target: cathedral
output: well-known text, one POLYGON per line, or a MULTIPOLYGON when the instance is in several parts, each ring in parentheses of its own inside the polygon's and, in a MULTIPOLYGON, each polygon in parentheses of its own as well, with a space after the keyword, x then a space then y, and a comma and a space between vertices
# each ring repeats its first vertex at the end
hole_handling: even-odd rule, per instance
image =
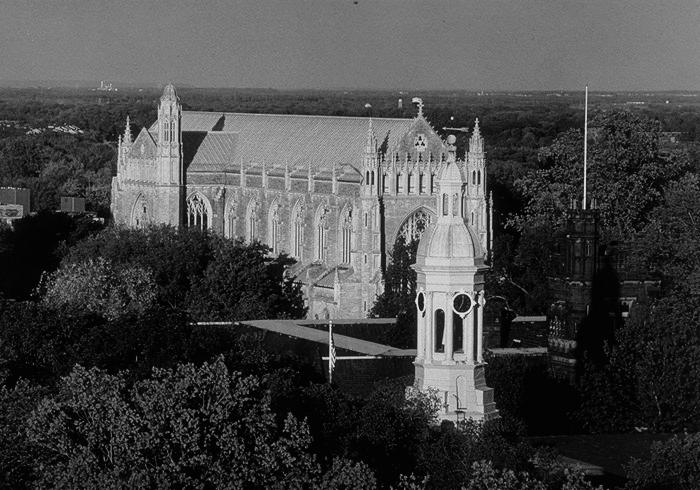
POLYGON ((112 211, 116 224, 132 227, 162 224, 203 228, 229 237, 266 243, 274 254, 286 253, 298 261, 290 271, 303 286, 311 318, 365 318, 383 288, 382 274, 396 241, 418 239, 430 223, 437 221, 439 209, 459 209, 479 245, 478 250, 486 260, 491 238, 483 142, 476 120, 464 159, 452 158, 466 184, 438 200, 438 181, 455 147, 441 138, 425 118, 421 101, 415 118, 381 118, 231 113, 183 111, 174 87, 167 84, 160 99, 156 121, 133 137, 129 120, 119 141, 117 173, 112 182, 112 211))

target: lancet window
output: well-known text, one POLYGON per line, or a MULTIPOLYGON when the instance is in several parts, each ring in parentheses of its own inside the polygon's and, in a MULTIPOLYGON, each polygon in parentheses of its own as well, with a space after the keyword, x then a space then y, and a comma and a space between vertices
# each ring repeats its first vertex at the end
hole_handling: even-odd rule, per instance
POLYGON ((386 174, 383 174, 381 178, 382 178, 382 189, 385 194, 389 193, 389 187, 386 174))
POLYGON ((445 352, 445 314, 442 309, 438 309, 435 311, 434 344, 434 351, 440 353, 445 352))
POLYGON ((268 219, 268 244, 272 250, 272 254, 279 254, 280 226, 280 222, 279 213, 280 205, 275 201, 270 208, 268 219))
POLYGON ((210 225, 210 208, 208 203, 204 197, 199 194, 194 194, 188 198, 186 205, 187 219, 187 227, 196 227, 202 230, 208 229, 210 225))
POLYGON ((258 239, 258 209, 259 205, 255 199, 251 199, 248 205, 246 213, 246 238, 249 242, 253 242, 254 240, 258 239))
POLYGON ((415 183, 415 181, 414 177, 412 173, 408 173, 407 176, 407 182, 408 184, 407 189, 407 193, 412 195, 415 191, 414 187, 415 183))
POLYGON ((449 197, 446 193, 442 195, 442 213, 443 217, 448 215, 449 203, 449 197))
POLYGON ((425 192, 425 177, 424 173, 420 172, 418 177, 419 183, 419 194, 424 194, 425 192))
POLYGON ((302 259, 303 245, 303 239, 304 217, 303 205, 300 200, 294 207, 292 211, 291 222, 291 247, 290 247, 292 255, 298 259, 302 259))
POLYGON ((326 257, 327 222, 328 209, 323 205, 321 205, 316 214, 315 224, 316 234, 316 251, 315 258, 319 261, 325 261, 326 257))
POLYGON ((227 238, 234 238, 236 235, 237 218, 236 209, 236 203, 232 201, 227 207, 227 210, 225 214, 224 233, 227 238))
POLYGON ((352 223, 352 207, 347 207, 344 213, 340 224, 341 234, 341 263, 348 264, 351 262, 352 223))

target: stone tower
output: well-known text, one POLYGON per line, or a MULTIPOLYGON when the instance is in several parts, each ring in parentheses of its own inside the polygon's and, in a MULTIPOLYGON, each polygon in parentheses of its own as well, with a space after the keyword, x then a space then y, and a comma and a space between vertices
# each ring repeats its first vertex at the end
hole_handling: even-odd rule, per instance
MULTIPOLYGON (((378 144, 371 117, 369 121, 362 163, 362 174, 363 178, 360 190, 360 225, 363 231, 361 235, 361 249, 366 252, 357 258, 355 264, 359 263, 361 281, 366 284, 381 285, 381 272, 384 266, 383 261, 384 254, 382 236, 383 210, 382 206, 380 178, 382 172, 378 149, 378 144)), ((362 303, 363 313, 367 314, 375 299, 371 289, 365 291, 362 297, 362 303)))
POLYGON ((167 84, 159 101, 157 126, 158 130, 156 161, 157 174, 156 179, 158 191, 161 196, 158 201, 168 205, 160 211, 166 216, 165 221, 173 225, 178 225, 182 223, 184 196, 184 171, 182 153, 182 141, 181 118, 182 108, 178 97, 172 84, 167 84))
POLYGON ((444 405, 439 417, 444 420, 457 420, 463 418, 486 420, 498 417, 493 397, 493 390, 485 385, 483 354, 484 252, 480 237, 469 222, 471 218, 470 199, 466 198, 469 184, 455 160, 454 136, 449 136, 447 164, 438 178, 437 217, 421 238, 414 267, 417 273, 417 356, 415 362, 415 383, 419 390, 436 389, 444 405))

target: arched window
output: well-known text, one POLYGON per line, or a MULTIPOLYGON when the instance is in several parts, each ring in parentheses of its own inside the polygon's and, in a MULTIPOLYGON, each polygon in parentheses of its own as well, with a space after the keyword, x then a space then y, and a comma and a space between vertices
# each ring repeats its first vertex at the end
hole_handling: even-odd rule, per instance
POLYGON ((430 178, 430 190, 431 194, 434 194, 436 191, 436 183, 435 174, 433 173, 431 173, 430 178))
POLYGON ((365 185, 369 185, 370 181, 370 172, 368 171, 366 171, 366 176, 365 185))
POLYGON ((371 182, 371 185, 374 185, 375 183, 375 174, 373 170, 370 175, 371 179, 370 178, 371 182))
POLYGON ((454 352, 463 353, 463 334, 464 336, 463 320, 461 316, 453 312, 453 348, 454 352))
POLYGON ((404 191, 403 180, 403 174, 399 172, 396 176, 396 193, 401 195, 404 191))
POLYGON ((342 216, 340 225, 341 241, 341 263, 348 264, 351 262, 352 223, 352 209, 349 205, 345 210, 342 216))
POLYGON ((143 228, 147 226, 150 221, 149 212, 149 207, 143 195, 139 195, 137 199, 134 204, 132 211, 131 223, 134 228, 143 228))
POLYGON ((425 178, 424 173, 420 172, 418 177, 419 183, 419 194, 424 194, 425 192, 425 178))
POLYGON ((291 245, 290 249, 293 256, 298 259, 302 259, 303 245, 304 212, 302 200, 300 200, 295 205, 292 211, 291 220, 291 245))
POLYGON ((433 213, 424 208, 420 208, 413 213, 407 218, 403 222, 399 229, 396 240, 403 239, 407 244, 414 240, 419 240, 424 232, 433 220, 433 213))
POLYGON ((435 311, 434 334, 434 351, 440 353, 445 351, 445 314, 442 309, 438 309, 435 311))
POLYGON ((322 204, 317 211, 314 223, 316 231, 316 252, 315 257, 317 261, 325 261, 326 257, 327 220, 329 210, 322 204))
POLYGON ((407 193, 412 195, 415 191, 414 187, 415 183, 414 177, 412 173, 408 173, 407 177, 408 183, 407 193))
POLYGON ((385 175, 384 173, 381 178, 382 178, 382 187, 383 193, 388 193, 389 191, 389 190, 386 173, 385 175))
POLYGON ((225 226, 224 233, 227 238, 234 238, 236 235, 237 218, 236 209, 236 205, 235 201, 231 201, 227 206, 227 210, 225 214, 225 226))
POLYGON ((208 229, 210 225, 210 207, 208 202, 201 194, 194 194, 188 198, 186 205, 187 219, 187 227, 196 227, 202 230, 208 229))
POLYGON ((472 184, 476 185, 476 171, 473 171, 472 178, 472 184))
POLYGON ((449 203, 449 198, 447 194, 445 192, 442 197, 442 215, 447 217, 448 213, 449 203))
POLYGON ((471 225, 474 226, 475 222, 475 217, 474 212, 471 212, 471 225))
POLYGON ((477 185, 481 185, 481 174, 480 169, 477 173, 477 185))
POLYGON ((276 255, 280 253, 279 245, 280 241, 280 223, 279 212, 280 206, 278 202, 274 201, 270 208, 268 216, 268 231, 267 235, 268 239, 268 244, 272 250, 272 253, 276 255))
POLYGON ((246 213, 246 238, 249 242, 253 242, 259 238, 258 221, 258 209, 259 205, 256 199, 254 198, 249 201, 246 213))

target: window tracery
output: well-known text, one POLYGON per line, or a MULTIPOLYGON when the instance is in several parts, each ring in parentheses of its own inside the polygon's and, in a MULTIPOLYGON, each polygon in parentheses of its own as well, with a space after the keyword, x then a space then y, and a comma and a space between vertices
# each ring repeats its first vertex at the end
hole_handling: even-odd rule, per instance
POLYGON ((324 205, 321 205, 317 212, 315 221, 316 235, 316 260, 321 261, 325 261, 326 257, 326 253, 327 223, 327 219, 329 212, 328 208, 324 205))
POLYGON ((291 252, 294 257, 298 259, 302 259, 303 244, 304 211, 302 202, 298 201, 295 205, 292 211, 291 222, 291 252))
POLYGON ((209 206, 204 197, 199 194, 194 194, 188 198, 186 207, 187 219, 187 227, 196 227, 202 230, 208 229, 210 225, 209 206))
POLYGON ((421 208, 409 216, 404 222, 399 229, 398 238, 402 238, 407 243, 408 243, 414 240, 419 240, 422 235, 432 221, 433 217, 431 213, 421 208))

